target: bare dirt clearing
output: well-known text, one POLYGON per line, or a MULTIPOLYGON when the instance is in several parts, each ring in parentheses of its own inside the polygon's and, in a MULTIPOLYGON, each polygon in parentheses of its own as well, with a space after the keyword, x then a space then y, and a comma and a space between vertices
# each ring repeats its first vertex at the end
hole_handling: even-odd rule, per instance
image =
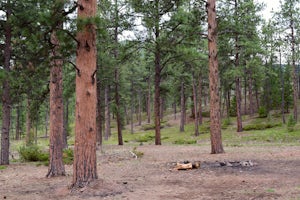
POLYGON ((5 169, 0 171, 0 199, 22 199, 26 200, 41 199, 136 199, 152 200, 159 199, 227 199, 300 199, 300 146, 287 146, 229 147, 225 148, 226 154, 210 155, 209 146, 157 146, 145 145, 137 148, 137 150, 143 152, 144 156, 138 159, 133 158, 131 154, 132 146, 104 146, 103 153, 98 152, 98 171, 99 179, 88 187, 72 193, 68 189, 72 179, 72 166, 66 166, 67 177, 45 178, 47 167, 33 164, 12 164, 5 169), (183 171, 170 170, 175 162, 184 160, 195 161, 201 161, 201 168, 183 171), (216 161, 244 161, 249 160, 256 164, 252 167, 220 167, 216 161))

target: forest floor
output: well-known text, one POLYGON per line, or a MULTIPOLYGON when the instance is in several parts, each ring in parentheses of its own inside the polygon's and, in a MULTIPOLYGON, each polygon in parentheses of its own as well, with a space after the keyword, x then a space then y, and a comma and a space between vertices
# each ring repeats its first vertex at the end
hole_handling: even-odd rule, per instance
POLYGON ((72 180, 72 166, 66 166, 67 177, 44 178, 47 172, 47 166, 38 166, 33 163, 13 163, 5 169, 0 171, 0 199, 20 199, 24 200, 55 199, 127 199, 131 200, 140 199, 147 200, 166 199, 205 199, 214 199, 218 200, 229 199, 277 199, 300 200, 300 147, 286 144, 282 145, 256 145, 236 147, 225 147, 226 154, 210 155, 210 145, 206 143, 201 145, 165 145, 161 146, 147 145, 138 146, 136 150, 145 154, 140 158, 132 157, 133 146, 128 145, 120 147, 121 146, 104 145, 102 152, 98 151, 98 173, 99 179, 81 190, 70 192, 69 188, 72 180), (191 161, 200 161, 202 166, 198 169, 186 170, 173 170, 175 162, 186 160, 191 161), (254 166, 247 167, 237 166, 239 167, 220 166, 217 161, 248 161, 251 160, 254 166))

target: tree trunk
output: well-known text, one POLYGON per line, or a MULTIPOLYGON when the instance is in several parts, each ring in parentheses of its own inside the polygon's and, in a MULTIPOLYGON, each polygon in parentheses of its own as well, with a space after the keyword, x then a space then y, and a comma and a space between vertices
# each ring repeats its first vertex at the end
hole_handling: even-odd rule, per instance
POLYGON ((173 104, 173 108, 174 112, 173 111, 174 116, 174 120, 176 120, 177 114, 177 110, 176 99, 173 104))
POLYGON ((17 116, 16 117, 16 135, 15 139, 18 140, 22 139, 21 138, 21 110, 20 101, 19 104, 18 103, 16 110, 17 108, 16 113, 17 116))
POLYGON ((118 35, 119 19, 118 0, 115 0, 115 18, 114 37, 114 41, 115 45, 114 52, 114 57, 116 61, 115 72, 115 95, 116 113, 117 130, 118 138, 118 145, 123 145, 122 128, 121 115, 120 111, 121 111, 120 99, 119 88, 119 80, 120 78, 119 67, 117 63, 118 59, 118 35))
POLYGON ((199 136, 199 124, 197 110, 198 110, 197 107, 197 89, 196 89, 197 87, 195 82, 195 78, 194 73, 193 71, 192 78, 192 83, 193 93, 193 97, 194 107, 193 105, 195 116, 194 120, 195 128, 195 133, 194 131, 195 136, 199 136))
POLYGON ((297 122, 298 117, 297 108, 298 95, 297 82, 298 84, 297 77, 296 60, 295 46, 296 42, 294 32, 294 20, 292 19, 290 20, 291 36, 292 54, 292 66, 293 72, 292 70, 293 84, 293 110, 294 120, 297 122))
POLYGON ((69 134, 69 99, 66 99, 64 106, 64 110, 63 123, 63 147, 64 149, 68 148, 68 141, 67 141, 69 134))
POLYGON ((230 116, 230 102, 231 100, 230 89, 225 93, 227 94, 226 97, 227 95, 226 100, 226 106, 227 118, 231 117, 230 116))
POLYGON ((98 146, 102 146, 102 130, 103 128, 102 126, 103 122, 102 124, 103 119, 102 115, 101 98, 101 86, 99 78, 97 76, 97 138, 96 136, 97 144, 98 146))
POLYGON ((32 130, 31 132, 32 127, 31 112, 31 100, 29 98, 30 95, 27 95, 26 115, 26 136, 25 141, 27 146, 30 145, 32 145, 33 139, 32 130))
POLYGON ((48 104, 50 103, 47 103, 47 105, 45 113, 45 136, 43 137, 47 138, 48 136, 49 122, 49 109, 48 104))
MULTIPOLYGON (((4 78, 3 83, 2 81, 3 86, 2 97, 2 124, 1 145, 1 150, 0 165, 8 165, 9 163, 9 147, 10 143, 9 138, 10 131, 11 115, 11 105, 10 86, 10 82, 9 78, 4 78)), ((9 77, 10 70, 10 61, 12 52, 11 51, 12 28, 10 24, 10 18, 12 13, 10 1, 11 0, 7 0, 6 21, 4 30, 5 32, 5 37, 4 58, 4 72, 6 73, 6 77, 9 77)))
POLYGON ((209 61, 209 77, 210 99, 210 122, 211 144, 211 153, 213 154, 224 153, 222 142, 221 131, 220 111, 219 94, 218 60, 217 55, 217 30, 216 13, 216 9, 215 0, 208 0, 207 5, 208 25, 208 39, 209 61))
POLYGON ((284 97, 285 89, 284 72, 284 70, 282 64, 282 59, 281 48, 279 45, 279 57, 281 77, 280 76, 281 80, 281 104, 282 120, 283 124, 287 123, 286 122, 285 117, 285 95, 284 97))
POLYGON ((134 105, 133 106, 134 98, 133 100, 134 94, 133 81, 131 81, 131 102, 130 107, 131 105, 130 110, 130 125, 131 129, 129 130, 131 130, 131 134, 135 133, 134 132, 133 127, 134 122, 133 121, 134 105))
POLYGON ((252 71, 253 70, 249 69, 249 80, 248 78, 249 83, 247 84, 249 84, 248 88, 249 96, 249 112, 250 116, 253 116, 254 112, 253 97, 253 84, 252 71))
POLYGON ((198 92, 198 97, 199 95, 198 102, 198 110, 199 122, 200 126, 203 122, 202 109, 202 78, 201 74, 199 74, 199 78, 198 83, 199 81, 198 92))
POLYGON ((139 89, 138 94, 138 125, 141 126, 142 122, 142 107, 141 96, 141 92, 139 89))
POLYGON ((88 1, 84 0, 78 0, 78 19, 91 21, 85 24, 83 28, 77 33, 77 41, 78 39, 76 65, 79 72, 76 77, 76 90, 75 133, 74 159, 73 168, 73 179, 72 186, 76 188, 85 186, 97 178, 96 145, 96 119, 97 99, 96 68, 97 70, 96 63, 97 54, 96 43, 96 34, 95 25, 91 23, 97 12, 97 0, 92 0, 88 1))
POLYGON ((184 83, 182 80, 181 85, 181 109, 180 124, 180 132, 184 132, 185 118, 186 117, 185 114, 185 108, 186 110, 185 101, 185 94, 184 89, 185 85, 184 87, 184 83))
MULTIPOLYGON (((65 176, 65 170, 62 158, 64 145, 64 135, 63 137, 64 129, 64 120, 63 113, 64 115, 63 96, 63 90, 62 85, 63 75, 62 71, 63 63, 62 59, 56 57, 60 57, 59 48, 60 44, 55 31, 51 32, 51 42, 55 47, 52 49, 50 57, 52 58, 51 64, 50 75, 50 86, 49 84, 50 92, 50 133, 49 156, 49 163, 48 172, 46 177, 61 176, 65 176)), ((57 27, 60 27, 59 23, 57 27)))
POLYGON ((155 88, 154 101, 154 105, 155 125, 155 145, 161 145, 161 141, 160 122, 161 124, 160 118, 161 120, 160 111, 160 91, 161 71, 161 50, 159 42, 160 34, 160 32, 159 23, 160 19, 159 0, 156 0, 155 3, 156 8, 155 19, 155 41, 156 39, 155 45, 156 43, 155 50, 155 77, 154 84, 155 88))
MULTIPOLYGON (((242 123, 241 106, 241 92, 240 77, 237 76, 235 79, 236 86, 235 90, 236 100, 236 105, 237 123, 237 132, 242 132, 242 123)), ((239 67, 239 40, 238 33, 236 33, 235 38, 235 66, 237 70, 239 67)), ((236 16, 237 14, 237 8, 238 4, 237 0, 235 0, 235 4, 236 16)))
POLYGON ((105 86, 105 140, 109 140, 107 139, 109 138, 111 134, 110 123, 110 107, 109 98, 110 100, 109 95, 109 86, 105 86))
POLYGON ((147 123, 151 123, 151 86, 150 75, 147 81, 148 81, 148 86, 147 101, 147 123))
MULTIPOLYGON (((244 80, 244 113, 246 116, 248 112, 247 107, 248 109, 247 102, 247 75, 245 75, 244 80)), ((245 70, 245 74, 247 74, 247 70, 245 70)))

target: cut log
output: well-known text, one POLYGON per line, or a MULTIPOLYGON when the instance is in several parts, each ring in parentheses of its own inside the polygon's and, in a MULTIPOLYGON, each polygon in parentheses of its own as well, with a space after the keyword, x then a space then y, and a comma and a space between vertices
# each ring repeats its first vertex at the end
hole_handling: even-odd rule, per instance
POLYGON ((191 162, 186 161, 182 163, 177 162, 175 167, 174 170, 185 170, 192 169, 196 169, 200 168, 200 163, 199 161, 191 162))

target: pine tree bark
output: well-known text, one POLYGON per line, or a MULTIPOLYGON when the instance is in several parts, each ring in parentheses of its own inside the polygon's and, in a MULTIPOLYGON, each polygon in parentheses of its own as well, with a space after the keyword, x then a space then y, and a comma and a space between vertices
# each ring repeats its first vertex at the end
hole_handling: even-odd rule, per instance
MULTIPOLYGON (((119 67, 116 61, 115 72, 115 95, 116 113, 117 130, 118 138, 118 143, 119 145, 123 145, 122 127, 121 116, 121 112, 120 114, 121 108, 120 102, 119 85, 120 74, 119 71, 119 67)), ((115 45, 114 52, 114 57, 117 62, 118 58, 118 35, 119 19, 118 0, 115 0, 115 18, 114 37, 114 41, 115 45)))
POLYGON ((216 11, 216 7, 215 0, 208 0, 206 6, 208 18, 208 39, 209 61, 209 77, 210 99, 210 123, 211 145, 211 153, 213 154, 224 153, 222 142, 221 131, 220 111, 219 94, 218 60, 217 55, 217 32, 216 11))
POLYGON ((51 42, 54 46, 50 56, 52 57, 50 75, 50 134, 49 157, 49 165, 48 172, 46 177, 61 176, 65 176, 65 170, 62 158, 64 145, 64 139, 63 135, 64 131, 64 121, 63 116, 64 112, 63 99, 62 76, 62 71, 63 63, 62 59, 56 57, 60 57, 59 48, 59 41, 56 34, 56 30, 51 33, 51 42))
MULTIPOLYGON (((1 150, 0 165, 8 165, 9 163, 9 148, 10 144, 9 140, 11 117, 11 105, 10 86, 10 82, 9 78, 5 78, 2 84, 3 84, 2 99, 2 123, 1 144, 1 150)), ((10 0, 9 0, 5 3, 7 4, 6 17, 6 21, 4 29, 5 33, 5 37, 4 58, 4 70, 6 74, 7 72, 7 77, 9 77, 10 70, 10 61, 12 53, 11 49, 12 29, 12 28, 9 21, 12 13, 11 7, 10 0)))
POLYGON ((161 71, 161 50, 159 42, 160 34, 159 22, 160 20, 159 5, 159 1, 157 0, 155 2, 156 9, 157 11, 155 15, 155 45, 156 43, 155 50, 155 77, 154 84, 155 88, 154 101, 154 105, 155 125, 155 145, 161 145, 161 134, 160 125, 161 123, 160 118, 161 120, 160 111, 160 91, 161 71))
POLYGON ((96 130, 97 132, 96 121, 97 98, 96 69, 97 69, 96 64, 97 53, 96 44, 96 26, 89 20, 96 16, 97 10, 97 0, 78 0, 78 19, 83 20, 85 24, 77 34, 77 39, 78 43, 77 48, 77 53, 76 64, 78 71, 76 78, 76 94, 75 123, 75 141, 74 152, 73 175, 72 188, 79 188, 85 186, 97 178, 96 145, 96 130))

